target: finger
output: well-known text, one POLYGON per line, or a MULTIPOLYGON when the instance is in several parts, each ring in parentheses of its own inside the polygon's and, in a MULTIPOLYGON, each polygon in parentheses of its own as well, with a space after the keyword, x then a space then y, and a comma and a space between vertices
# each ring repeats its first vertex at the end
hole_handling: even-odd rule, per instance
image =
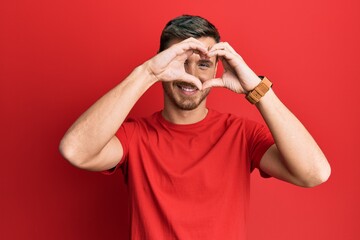
POLYGON ((233 58, 233 54, 230 52, 224 49, 216 49, 214 50, 213 50, 207 53, 207 56, 210 57, 216 56, 225 58, 226 59, 231 59, 233 58))
POLYGON ((176 57, 175 59, 176 59, 185 63, 186 60, 194 54, 195 54, 199 55, 200 59, 208 59, 208 56, 205 54, 199 52, 195 50, 188 50, 186 51, 182 54, 176 57))
POLYGON ((196 53, 199 54, 203 54, 205 55, 208 51, 208 50, 204 44, 200 41, 194 38, 189 38, 179 43, 179 46, 182 51, 192 50, 196 53))
POLYGON ((189 83, 194 85, 200 90, 204 89, 203 88, 203 85, 201 81, 196 77, 190 74, 186 73, 185 74, 181 76, 178 80, 181 81, 189 83))
POLYGON ((194 51, 192 50, 188 50, 183 53, 177 56, 177 59, 183 62, 185 62, 193 53, 194 55, 194 51))
POLYGON ((213 78, 215 79, 206 80, 202 85, 203 89, 205 89, 213 87, 223 87, 225 86, 223 80, 220 78, 213 78))
POLYGON ((239 55, 228 42, 224 42, 225 48, 230 51, 230 52, 234 54, 239 55))
POLYGON ((188 38, 188 39, 173 45, 159 54, 165 63, 166 62, 170 62, 176 58, 184 54, 184 53, 189 54, 188 56, 195 52, 201 56, 203 56, 207 57, 207 54, 208 50, 203 43, 198 40, 194 38, 188 38))
POLYGON ((210 52, 216 50, 225 50, 231 52, 233 54, 238 55, 238 53, 232 48, 228 42, 222 42, 218 43, 212 46, 210 50, 208 51, 210 52))
POLYGON ((220 42, 215 44, 209 49, 209 52, 216 50, 226 50, 226 46, 224 42, 220 42))

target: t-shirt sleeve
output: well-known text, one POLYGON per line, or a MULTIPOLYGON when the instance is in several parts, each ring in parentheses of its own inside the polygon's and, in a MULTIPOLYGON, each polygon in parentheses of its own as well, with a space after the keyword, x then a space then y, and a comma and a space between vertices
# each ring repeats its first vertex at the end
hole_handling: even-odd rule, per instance
POLYGON ((132 119, 128 119, 122 124, 118 130, 115 135, 118 139, 123 149, 123 155, 121 159, 117 165, 114 168, 107 170, 101 172, 106 175, 110 175, 114 173, 118 168, 122 166, 127 162, 130 142, 135 131, 136 127, 136 121, 132 119))
POLYGON ((258 168, 262 177, 270 177, 269 175, 262 171, 261 172, 260 166, 260 162, 263 156, 268 149, 274 144, 274 140, 268 128, 265 126, 261 124, 254 122, 249 122, 249 131, 248 135, 249 151, 249 155, 251 163, 251 171, 252 171, 256 168, 258 168))

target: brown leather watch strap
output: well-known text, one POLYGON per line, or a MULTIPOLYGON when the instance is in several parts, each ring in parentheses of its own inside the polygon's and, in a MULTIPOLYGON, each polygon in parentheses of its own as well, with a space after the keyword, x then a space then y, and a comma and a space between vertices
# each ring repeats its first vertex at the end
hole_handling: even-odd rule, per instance
POLYGON ((262 80, 255 88, 246 95, 246 98, 250 103, 255 104, 260 101, 261 97, 263 97, 270 88, 272 86, 272 82, 268 79, 266 77, 260 76, 259 76, 262 80))

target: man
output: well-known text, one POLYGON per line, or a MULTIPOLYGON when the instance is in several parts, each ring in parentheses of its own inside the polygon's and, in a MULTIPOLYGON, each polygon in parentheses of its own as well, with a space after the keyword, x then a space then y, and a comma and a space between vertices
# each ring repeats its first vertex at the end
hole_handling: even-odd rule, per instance
POLYGON ((174 19, 168 23, 162 33, 159 54, 139 66, 124 80, 101 98, 82 115, 66 133, 60 144, 60 150, 64 157, 79 168, 110 173, 120 166, 125 172, 129 188, 131 231, 131 239, 245 239, 245 228, 248 205, 250 173, 256 166, 264 176, 271 176, 299 186, 310 187, 320 184, 327 180, 330 174, 330 167, 325 157, 311 136, 299 121, 282 103, 271 88, 271 83, 266 77, 260 78, 249 68, 239 54, 227 42, 221 42, 217 29, 209 22, 201 17, 185 15, 174 19), (258 109, 267 124, 267 128, 257 123, 228 114, 222 114, 206 107, 206 99, 211 87, 224 87, 239 94, 245 94, 247 99, 258 109), (164 93, 164 109, 148 117, 125 121, 130 110, 145 91, 157 82, 162 82, 164 93), (223 76, 215 78, 218 61, 222 61, 224 68, 223 76))

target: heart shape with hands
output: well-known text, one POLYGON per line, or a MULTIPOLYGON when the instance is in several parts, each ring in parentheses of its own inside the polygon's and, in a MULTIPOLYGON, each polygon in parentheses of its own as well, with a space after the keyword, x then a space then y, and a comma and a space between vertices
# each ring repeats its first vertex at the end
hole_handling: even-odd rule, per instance
POLYGON ((223 87, 237 93, 247 93, 256 87, 260 81, 259 77, 251 70, 240 55, 226 42, 213 43, 213 45, 208 47, 204 44, 210 39, 206 40, 202 39, 189 38, 174 44, 165 50, 159 53, 154 57, 148 61, 148 71, 155 76, 157 80, 166 82, 173 81, 182 81, 194 85, 200 90, 215 87, 223 87), (203 79, 201 80, 197 77, 187 72, 185 68, 185 62, 194 54, 198 54, 201 59, 210 59, 212 58, 222 62, 223 68, 223 72, 221 76, 216 78, 203 79))

